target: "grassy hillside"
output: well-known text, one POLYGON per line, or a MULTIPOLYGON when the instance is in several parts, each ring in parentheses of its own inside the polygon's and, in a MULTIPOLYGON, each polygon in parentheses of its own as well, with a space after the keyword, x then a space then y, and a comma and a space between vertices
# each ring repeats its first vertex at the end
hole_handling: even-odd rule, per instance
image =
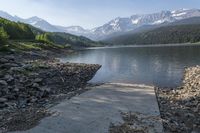
POLYGON ((115 44, 122 45, 143 44, 158 44, 177 43, 189 43, 187 42, 193 43, 200 42, 200 24, 185 24, 187 25, 182 24, 180 25, 165 26, 148 31, 146 31, 139 33, 128 34, 112 38, 111 38, 105 41, 115 44))
MULTIPOLYGON (((9 20, 2 18, 0 18, 0 47, 4 47, 5 43, 7 45, 9 45, 14 42, 12 41, 28 42, 26 41, 33 42, 31 43, 27 43, 28 45, 31 44, 31 45, 30 48, 33 46, 32 44, 33 43, 39 43, 40 45, 41 48, 43 44, 46 47, 55 47, 55 46, 60 48, 71 47, 86 47, 97 46, 101 46, 104 44, 102 43, 93 41, 85 37, 72 35, 70 34, 65 33, 49 32, 45 32, 41 30, 30 25, 18 22, 9 21, 9 20)), ((19 45, 22 43, 13 43, 19 45)), ((27 48, 29 47, 27 46, 26 46, 27 48)))
POLYGON ((35 36, 32 31, 29 27, 30 26, 26 24, 13 22, 2 18, 0 18, 0 26, 4 31, 7 35, 8 33, 8 38, 14 40, 25 40, 30 39, 28 40, 32 39, 32 41, 35 37, 35 36))

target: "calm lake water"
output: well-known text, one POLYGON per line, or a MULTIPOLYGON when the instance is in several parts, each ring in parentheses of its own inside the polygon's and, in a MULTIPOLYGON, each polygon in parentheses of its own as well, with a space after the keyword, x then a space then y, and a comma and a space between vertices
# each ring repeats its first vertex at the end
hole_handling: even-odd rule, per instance
POLYGON ((90 82, 94 83, 109 82, 131 83, 142 84, 153 85, 161 87, 171 87, 180 86, 181 82, 183 76, 184 68, 191 66, 200 65, 200 45, 196 46, 157 46, 151 47, 153 46, 127 47, 100 48, 92 49, 86 49, 68 56, 68 57, 61 59, 61 61, 66 62, 82 63, 101 64, 102 68, 98 71, 96 75, 90 82))

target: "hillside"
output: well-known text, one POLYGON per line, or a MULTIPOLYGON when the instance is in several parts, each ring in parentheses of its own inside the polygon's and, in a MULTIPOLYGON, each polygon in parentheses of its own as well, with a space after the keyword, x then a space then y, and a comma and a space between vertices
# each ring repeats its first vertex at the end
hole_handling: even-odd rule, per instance
POLYGON ((64 45, 69 45, 73 47, 88 47, 97 46, 101 46, 104 44, 100 42, 96 42, 89 39, 85 37, 81 36, 77 36, 66 33, 56 32, 45 32, 45 33, 37 35, 36 38, 36 40, 41 42, 52 43, 64 45))
POLYGON ((119 45, 123 45, 142 44, 159 44, 178 43, 188 43, 188 42, 192 43, 199 42, 200 40, 200 24, 183 24, 185 23, 178 25, 173 25, 160 27, 152 30, 140 32, 138 33, 132 33, 123 35, 116 37, 111 38, 105 41, 108 42, 119 45))
POLYGON ((37 43, 43 43, 43 45, 48 46, 45 44, 50 44, 49 46, 58 46, 60 45, 62 47, 68 46, 73 47, 83 47, 100 46, 104 44, 102 43, 93 41, 85 37, 81 36, 76 36, 71 34, 55 32, 46 32, 27 24, 23 24, 25 23, 11 21, 3 18, 0 18, 0 43, 3 44, 3 43, 10 44, 5 42, 10 40, 15 41, 29 41, 37 43))
POLYGON ((4 31, 8 34, 9 38, 9 39, 16 40, 22 39, 25 40, 30 39, 34 39, 35 37, 35 36, 32 31, 29 27, 29 25, 21 23, 18 23, 11 21, 1 18, 0 19, 0 27, 4 29, 4 31))

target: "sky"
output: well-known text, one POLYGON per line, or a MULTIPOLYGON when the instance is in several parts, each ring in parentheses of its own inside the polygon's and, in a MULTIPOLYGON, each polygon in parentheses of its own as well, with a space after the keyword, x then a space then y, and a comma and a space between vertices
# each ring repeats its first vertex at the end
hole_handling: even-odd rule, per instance
POLYGON ((157 12, 164 10, 175 10, 183 8, 200 8, 200 0, 1 0, 0 10, 5 11, 12 15, 16 15, 23 18, 29 18, 27 17, 37 16, 46 20, 52 24, 56 25, 67 26, 78 25, 83 27, 89 29, 100 26, 117 17, 128 17, 134 14, 145 14, 157 12))

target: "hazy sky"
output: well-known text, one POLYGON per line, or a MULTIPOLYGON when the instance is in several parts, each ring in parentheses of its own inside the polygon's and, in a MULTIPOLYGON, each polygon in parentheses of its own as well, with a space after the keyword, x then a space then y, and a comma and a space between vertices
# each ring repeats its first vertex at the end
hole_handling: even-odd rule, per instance
POLYGON ((48 21, 53 24, 67 26, 75 25, 79 25, 85 28, 93 28, 101 25, 109 21, 114 18, 119 17, 126 17, 137 13, 142 14, 157 12, 163 10, 171 10, 183 8, 200 8, 200 0, 1 0, 0 9, 9 13, 13 15, 16 15, 20 17, 27 18, 33 16, 37 16, 42 18, 48 21))

